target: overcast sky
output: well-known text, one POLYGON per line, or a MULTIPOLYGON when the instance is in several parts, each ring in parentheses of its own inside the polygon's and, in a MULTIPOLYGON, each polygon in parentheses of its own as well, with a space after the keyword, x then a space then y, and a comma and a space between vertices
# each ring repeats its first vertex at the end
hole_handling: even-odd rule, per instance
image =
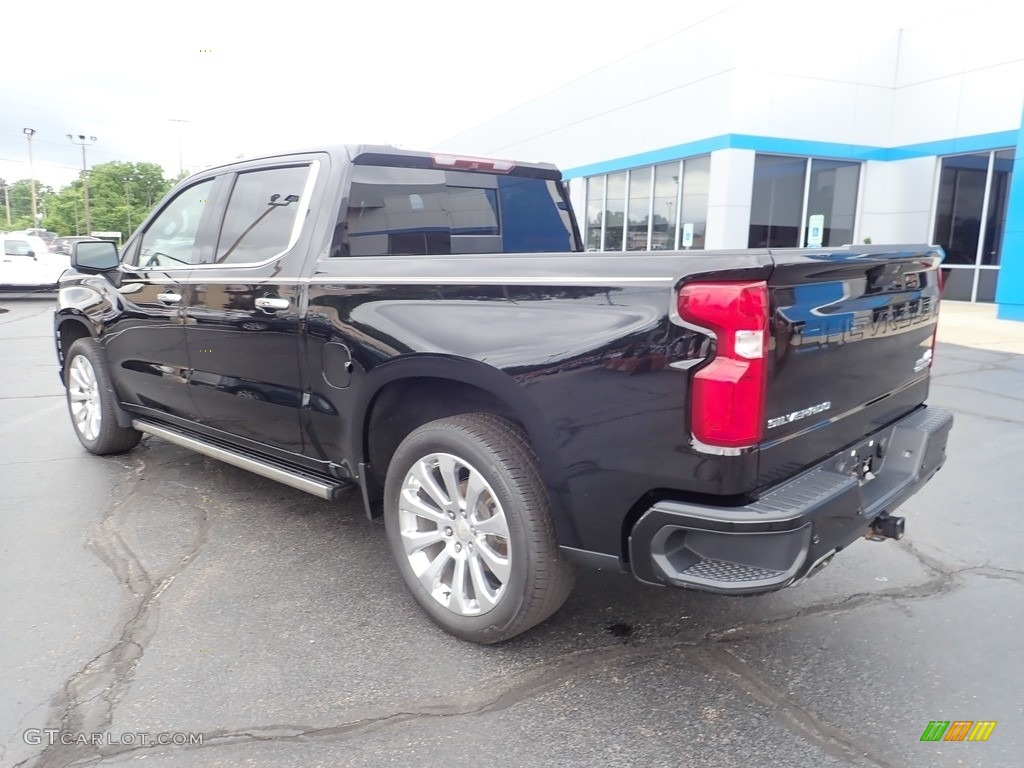
POLYGON ((170 176, 178 172, 180 131, 184 167, 194 170, 243 155, 324 143, 388 143, 424 149, 694 23, 699 9, 701 17, 735 4, 734 0, 668 3, 663 0, 631 0, 626 5, 562 0, 387 2, 352 4, 295 0, 274 2, 74 0, 8 2, 2 10, 4 67, 0 71, 0 176, 9 182, 29 176, 28 151, 22 128, 34 128, 35 175, 45 183, 62 187, 81 169, 81 150, 65 138, 67 133, 98 137, 87 151, 89 165, 115 160, 158 162, 170 176))

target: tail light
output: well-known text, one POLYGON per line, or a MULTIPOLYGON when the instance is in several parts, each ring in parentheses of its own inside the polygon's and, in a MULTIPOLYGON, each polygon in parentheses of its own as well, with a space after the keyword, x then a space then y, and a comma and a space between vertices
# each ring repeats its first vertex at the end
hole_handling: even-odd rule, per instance
POLYGON ((695 438, 706 445, 735 448, 756 445, 763 436, 767 369, 768 290, 765 281, 745 282, 701 282, 684 285, 678 296, 679 316, 687 322, 713 332, 716 339, 715 357, 694 375, 692 382, 691 407, 691 429, 695 438))
POLYGON ((938 313, 945 284, 947 279, 947 275, 945 270, 940 268, 936 270, 938 291, 938 295, 935 300, 936 302, 936 319, 931 341, 931 354, 929 358, 928 364, 929 370, 934 365, 938 325, 939 318, 938 313))

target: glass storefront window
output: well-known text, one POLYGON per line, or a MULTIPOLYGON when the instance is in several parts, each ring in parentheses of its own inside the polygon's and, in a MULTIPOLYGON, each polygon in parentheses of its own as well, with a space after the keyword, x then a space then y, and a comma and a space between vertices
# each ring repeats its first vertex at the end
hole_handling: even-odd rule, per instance
POLYGON ((943 247, 946 253, 945 264, 976 264, 977 253, 989 158, 988 153, 944 158, 940 175, 938 204, 935 225, 934 241, 943 247))
POLYGON ((671 250, 676 248, 676 236, 678 221, 678 214, 677 210, 679 194, 680 170, 681 163, 675 162, 655 166, 654 192, 652 212, 651 250, 671 250))
POLYGON ((806 222, 812 216, 821 216, 825 219, 821 246, 836 247, 853 243, 860 170, 860 163, 826 159, 793 157, 758 154, 755 159, 755 166, 748 248, 807 246, 806 222))
POLYGON ((587 250, 622 251, 647 250, 670 250, 682 247, 680 242, 683 224, 692 227, 693 234, 692 249, 704 249, 710 174, 710 155, 693 158, 587 178, 585 242, 587 250))
POLYGON ((808 191, 807 216, 824 215, 823 246, 832 247, 853 243, 853 238, 860 167, 859 163, 833 160, 813 159, 811 163, 811 177, 808 191))
POLYGON ((989 202, 986 219, 984 245, 981 257, 981 263, 987 265, 998 265, 1000 261, 1012 169, 1015 155, 1015 150, 1004 150, 995 153, 992 172, 989 202))
POLYGON ((623 251, 623 234, 625 222, 626 190, 627 186, 626 171, 608 175, 606 191, 604 251, 623 251))
POLYGON ((748 247, 754 248, 775 247, 797 247, 799 240, 807 158, 799 158, 758 154, 755 159, 751 217, 748 241, 748 247))
POLYGON ((704 249, 710 181, 710 155, 685 160, 684 164, 681 212, 681 228, 692 224, 693 238, 690 249, 704 249))
POLYGON ((604 204, 604 177, 587 178, 586 195, 586 211, 585 248, 589 251, 599 251, 601 247, 601 234, 604 204))
POLYGON ((948 299, 970 301, 993 301, 998 278, 1015 150, 1003 150, 942 158, 932 241, 943 247, 946 254, 944 266, 949 267, 943 294, 948 299))
POLYGON ((651 167, 630 170, 629 175, 629 194, 626 251, 647 250, 648 246, 648 233, 650 217, 651 189, 651 167))

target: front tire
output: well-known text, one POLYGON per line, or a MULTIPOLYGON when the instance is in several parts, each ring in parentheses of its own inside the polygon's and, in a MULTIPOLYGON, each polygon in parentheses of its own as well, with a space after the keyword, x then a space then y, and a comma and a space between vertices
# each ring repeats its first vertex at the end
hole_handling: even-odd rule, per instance
POLYGON ((143 435, 135 429, 120 427, 117 422, 115 397, 106 369, 102 352, 97 342, 90 338, 82 338, 75 341, 69 349, 65 363, 65 376, 66 396, 70 415, 77 437, 86 450, 96 455, 105 455, 125 452, 136 446, 143 435))
POLYGON ((432 421, 409 434, 399 446, 389 466, 386 480, 384 517, 389 543, 401 574, 412 595, 433 621, 450 633, 465 640, 487 644, 503 641, 527 630, 549 617, 562 605, 572 588, 575 571, 558 549, 546 491, 534 455, 523 432, 509 421, 489 414, 468 414, 432 421))

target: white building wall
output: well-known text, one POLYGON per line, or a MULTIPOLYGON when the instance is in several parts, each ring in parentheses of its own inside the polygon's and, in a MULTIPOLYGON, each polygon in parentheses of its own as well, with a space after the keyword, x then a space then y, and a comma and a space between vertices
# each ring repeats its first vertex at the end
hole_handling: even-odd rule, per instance
POLYGON ((937 160, 934 156, 891 162, 867 161, 863 166, 862 200, 860 206, 860 220, 857 232, 858 243, 869 237, 873 243, 927 243, 931 241, 931 216, 937 172, 937 160))
POLYGON ((707 225, 706 232, 706 245, 707 249, 726 248, 747 248, 747 234, 749 229, 751 213, 751 196, 753 183, 755 152, 751 150, 727 149, 712 152, 707 225))
MULTIPOLYGON (((678 5, 674 19, 662 19, 671 35, 441 144, 445 151, 551 161, 572 173, 595 173, 656 163, 713 150, 706 244, 708 248, 745 247, 749 225, 754 155, 756 151, 864 160, 855 239, 875 242, 930 242, 939 155, 980 149, 970 138, 1019 130, 1024 101, 1024 47, 1020 42, 1017 4, 1009 0, 904 2, 865 0, 854 7, 812 2, 721 1, 678 5), (901 147, 910 159, 892 160, 901 147)), ((571 185, 580 223, 584 216, 583 183, 571 185)))
POLYGON ((881 147, 896 146, 1017 129, 1024 100, 1024 51, 1020 46, 1015 4, 1007 0, 985 3, 952 0, 923 3, 866 1, 849 14, 808 2, 689 3, 672 21, 680 25, 688 14, 694 21, 676 33, 440 144, 438 149, 552 161, 569 168, 677 145, 728 132, 881 147))
POLYGON ((955 137, 1015 130, 1019 127, 1024 96, 1024 51, 1020 39, 1020 5, 1000 0, 996 2, 970 4, 961 2, 958 9, 944 13, 923 4, 900 31, 899 59, 895 71, 895 99, 890 146, 945 140, 955 137))

